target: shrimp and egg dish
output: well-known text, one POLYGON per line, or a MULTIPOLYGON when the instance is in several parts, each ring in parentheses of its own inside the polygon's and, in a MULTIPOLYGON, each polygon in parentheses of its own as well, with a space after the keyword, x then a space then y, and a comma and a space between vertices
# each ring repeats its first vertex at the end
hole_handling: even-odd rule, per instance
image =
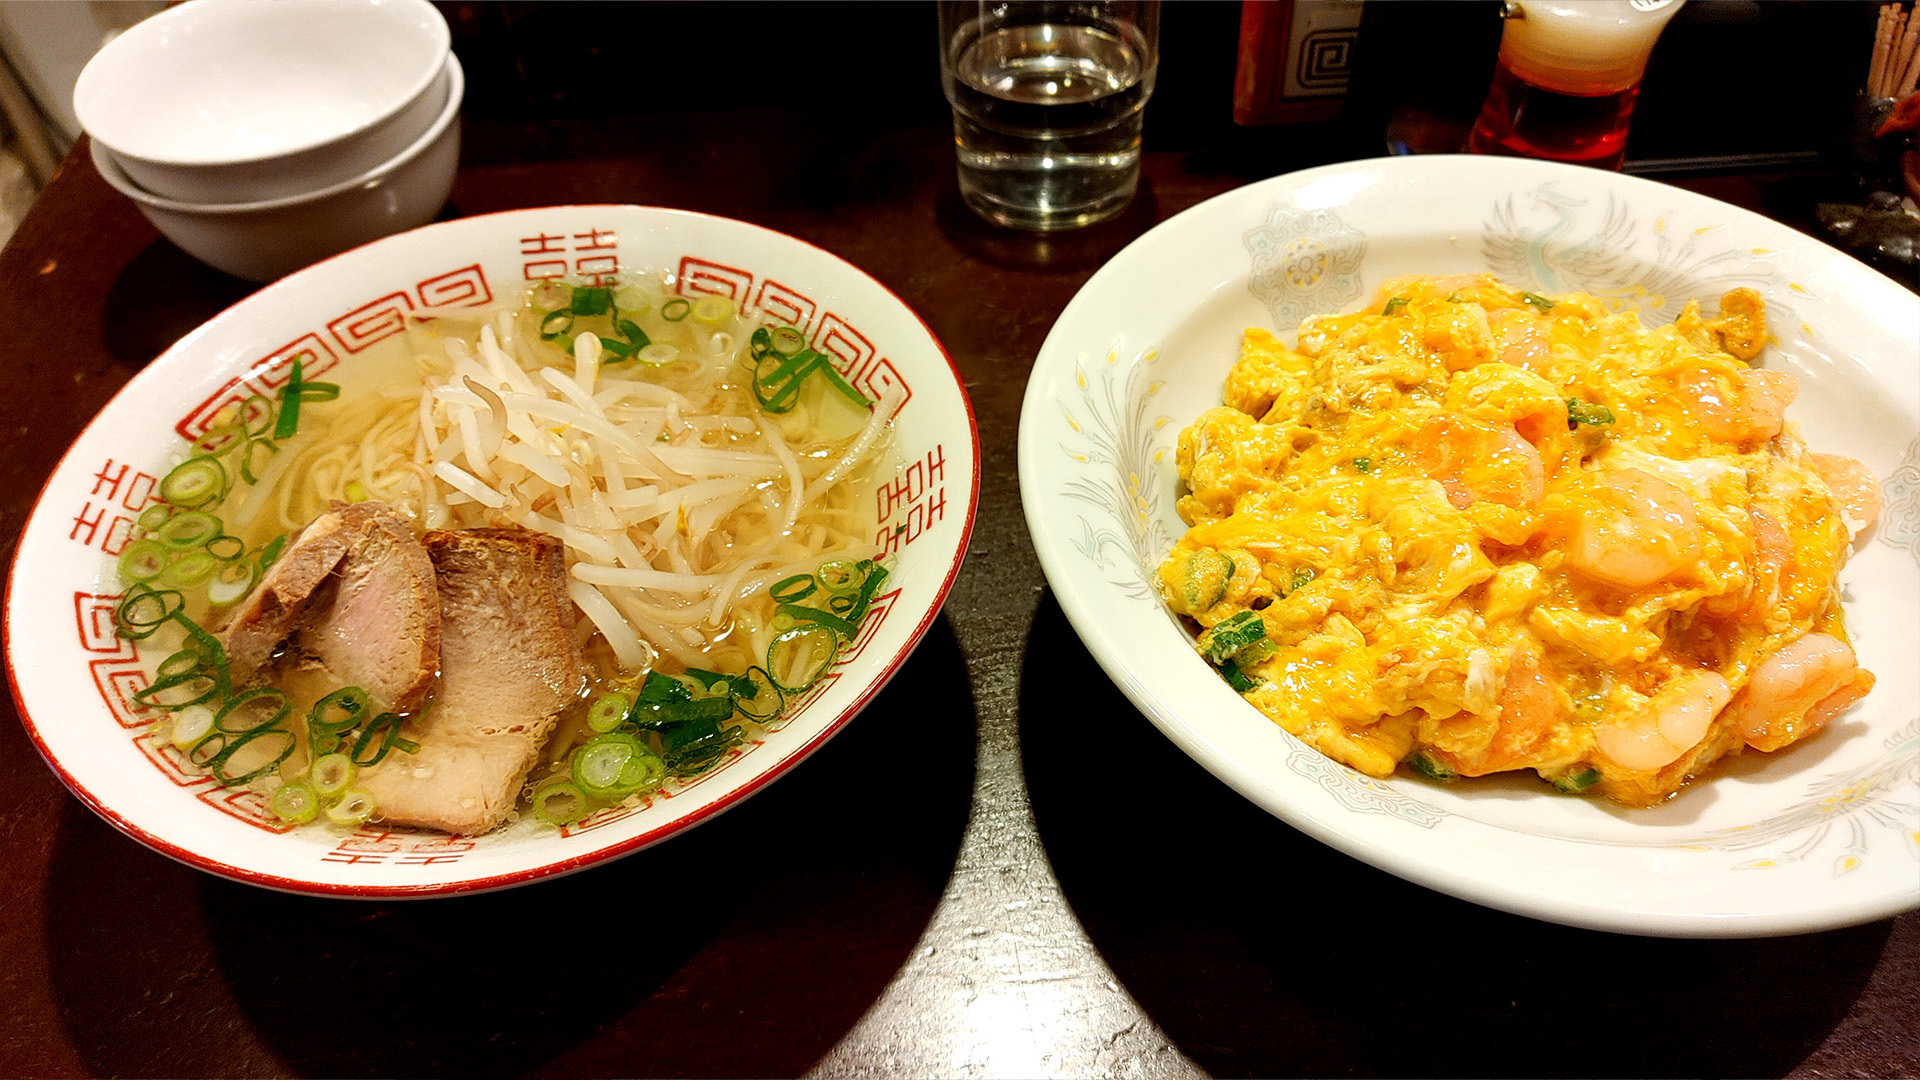
POLYGON ((1809 451, 1783 412, 1798 390, 1791 374, 1752 366, 1766 340, 1764 305, 1751 289, 1728 292, 1711 318, 1690 301, 1674 324, 1652 329, 1584 294, 1537 296, 1481 276, 1389 280, 1370 309, 1303 322, 1293 349, 1261 329, 1248 329, 1219 406, 1206 411, 1178 437, 1179 511, 1189 528, 1157 570, 1158 587, 1174 611, 1199 625, 1198 649, 1251 704, 1322 753, 1374 777, 1408 769, 1439 780, 1529 769, 1561 790, 1591 792, 1632 807, 1658 803, 1727 754, 1776 750, 1813 735, 1874 685, 1848 643, 1837 578, 1853 540, 1878 513, 1877 484, 1858 461, 1809 451))
POLYGON ((475 836, 529 811, 563 826, 712 767, 803 698, 854 636, 888 575, 873 542, 871 471, 886 447, 893 401, 868 401, 791 327, 751 325, 722 297, 679 298, 656 276, 607 284, 542 283, 505 303, 411 320, 394 363, 360 365, 368 386, 307 380, 297 357, 279 395, 231 404, 164 477, 117 565, 124 589, 115 624, 158 664, 138 700, 159 713, 164 739, 186 762, 226 784, 254 787, 283 823, 381 821, 475 836))

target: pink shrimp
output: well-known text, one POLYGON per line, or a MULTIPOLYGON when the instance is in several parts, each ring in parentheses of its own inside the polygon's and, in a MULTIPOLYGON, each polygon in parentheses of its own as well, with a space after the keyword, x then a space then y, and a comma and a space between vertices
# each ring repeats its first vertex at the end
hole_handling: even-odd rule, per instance
POLYGON ((1856 538, 1872 528, 1882 507, 1878 481, 1862 462, 1843 455, 1811 453, 1811 463, 1839 504, 1851 534, 1856 538))
POLYGON ((1685 491, 1649 473, 1635 468, 1619 468, 1600 474, 1594 490, 1594 507, 1574 522, 1566 554, 1568 565, 1593 579, 1622 588, 1638 589, 1681 573, 1698 561, 1704 542, 1704 534, 1696 519, 1694 501, 1685 491))
POLYGON ((1875 683, 1874 675, 1859 666, 1851 647, 1826 633, 1808 633, 1773 654, 1756 666, 1752 679, 1730 706, 1729 718, 1750 747, 1769 752, 1819 731, 1827 722, 1867 694, 1875 683))
POLYGON ((1550 355, 1545 323, 1529 308, 1520 307, 1500 310, 1490 315, 1489 320, 1497 351, 1495 360, 1540 374, 1544 371, 1550 355))
POLYGON ((1544 493, 1544 466, 1538 451, 1511 426, 1491 424, 1445 413, 1428 420, 1413 437, 1411 446, 1416 467, 1443 486, 1452 505, 1463 509, 1480 498, 1517 509, 1538 505, 1544 493))
POLYGON ((1784 425, 1784 412, 1797 395, 1797 381, 1789 373, 1736 367, 1720 371, 1704 366, 1685 369, 1675 375, 1674 382, 1681 402, 1705 435, 1714 440, 1739 445, 1763 442, 1778 435, 1784 425))
POLYGON ((1623 767, 1637 771, 1650 771, 1666 767, 1699 744, 1708 732, 1715 716, 1727 706, 1733 691, 1725 678, 1714 671, 1696 671, 1677 678, 1650 698, 1643 708, 1617 721, 1599 726, 1595 731, 1596 745, 1602 754, 1623 767))

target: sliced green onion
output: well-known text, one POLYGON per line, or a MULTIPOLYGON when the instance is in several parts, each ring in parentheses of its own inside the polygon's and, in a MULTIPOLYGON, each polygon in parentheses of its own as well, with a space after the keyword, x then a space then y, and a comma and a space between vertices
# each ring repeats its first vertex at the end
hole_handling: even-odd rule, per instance
POLYGON ((219 461, 211 456, 202 455, 193 457, 173 468, 161 482, 158 489, 161 496, 178 507, 192 509, 214 502, 223 495, 228 485, 228 475, 219 461))
POLYGON ((210 555, 224 563, 232 563, 240 559, 245 553, 244 541, 234 535, 222 534, 207 541, 204 550, 210 555))
POLYGON ((187 643, 203 657, 205 670, 209 671, 215 679, 222 695, 226 694, 232 689, 225 651, 220 641, 176 608, 171 617, 182 626, 186 633, 187 643))
POLYGON ((116 569, 121 580, 128 583, 139 583, 152 581, 158 577, 166 567, 168 551, 162 544, 154 540, 148 539, 136 541, 127 545, 120 554, 116 569))
POLYGON ((820 680, 831 666, 837 653, 839 636, 827 627, 816 624, 805 624, 775 635, 768 645, 765 668, 772 683, 783 695, 791 697, 804 691, 820 680))
POLYGON ((654 705, 670 701, 683 701, 690 700, 692 695, 688 686, 680 681, 656 671, 652 671, 647 674, 636 697, 636 703, 640 705, 654 705))
POLYGON ((1211 608, 1224 597, 1235 569, 1235 562, 1229 557, 1213 548, 1200 548, 1189 556, 1183 573, 1182 596, 1189 613, 1198 614, 1211 608))
POLYGON ((418 744, 400 737, 399 732, 404 719, 395 713, 387 712, 379 715, 363 729, 354 744, 350 756, 353 763, 362 767, 375 765, 381 762, 391 750, 396 749, 411 753, 418 751, 418 744), (376 749, 372 742, 376 736, 381 736, 382 740, 376 749))
POLYGON ((209 763, 209 772, 224 786, 235 786, 252 782, 278 769, 292 753, 296 745, 294 733, 283 729, 264 728, 250 731, 233 737, 215 760, 209 763), (281 742, 281 748, 276 756, 242 774, 231 774, 226 770, 238 750, 262 740, 281 742))
POLYGON ((1304 587, 1315 579, 1317 572, 1313 566, 1303 565, 1295 568, 1291 576, 1289 584, 1288 595, 1304 587))
POLYGON ((335 690, 318 700, 310 709, 306 723, 310 755, 316 759, 339 749, 342 738, 361 723, 370 707, 368 696, 364 690, 355 685, 335 690))
POLYGON ((592 316, 605 314, 609 311, 612 301, 612 290, 605 286, 582 286, 574 288, 569 303, 569 310, 576 315, 592 316))
POLYGON ((624 723, 633 705, 633 699, 628 695, 617 692, 609 692, 597 699, 589 709, 586 722, 589 728, 597 733, 606 733, 614 730, 624 723))
POLYGON ((273 437, 277 441, 283 441, 291 437, 297 432, 302 398, 303 366, 301 356, 295 356, 292 361, 287 382, 280 392, 280 404, 273 437))
POLYGON ((599 798, 620 798, 633 793, 661 778, 665 772, 665 764, 633 736, 618 731, 595 736, 573 753, 571 763, 573 781, 585 794, 599 798))
POLYGON ((1267 636, 1265 623, 1257 612, 1242 611, 1220 622, 1200 635, 1196 647, 1209 662, 1218 664, 1265 640, 1267 636))
POLYGON ((276 562, 286 543, 287 539, 286 533, 275 537, 262 547, 257 562, 259 570, 263 573, 276 562))
POLYGON ((271 727, 281 721, 290 713, 291 707, 288 694, 273 687, 260 687, 242 692, 229 699, 216 714, 215 725, 220 731, 232 734, 247 733, 271 727))
POLYGON ((1406 761, 1412 771, 1421 776, 1437 782, 1449 782, 1458 778, 1458 773, 1423 750, 1409 757, 1406 761))
POLYGON ((1216 669, 1233 690, 1239 693, 1244 693, 1254 690, 1257 685, 1250 677, 1245 674, 1237 663, 1231 659, 1220 665, 1216 669))
POLYGON ((1565 793, 1574 794, 1582 793, 1602 779, 1602 775, 1597 768, 1586 766, 1559 777, 1553 778, 1550 782, 1557 789, 1565 793))
POLYGON ((189 646, 170 655, 157 666, 155 674, 157 678, 172 678, 200 671, 205 660, 197 648, 189 646))
POLYGON ((537 307, 543 310, 568 307, 572 288, 563 282, 551 279, 543 281, 532 290, 529 296, 530 301, 537 307))
POLYGON ((731 675, 699 668, 688 668, 684 673, 685 677, 690 678, 697 682, 700 690, 708 694, 726 694, 734 697, 745 696, 751 698, 757 690, 748 677, 731 675))
POLYGON ((175 590, 156 590, 143 583, 129 588, 115 609, 115 623, 120 635, 130 640, 141 640, 149 636, 181 610, 184 601, 181 593, 175 590))
POLYGON ((172 726, 168 741, 183 751, 191 749, 214 731, 214 712, 203 705, 192 705, 177 709, 172 715, 172 726))
POLYGON ((732 317, 735 309, 731 300, 723 296, 709 294, 703 296, 692 304, 692 316, 696 322, 712 325, 720 324, 732 317))
POLYGON ((804 349, 806 344, 804 335, 796 328, 789 326, 780 326, 768 331, 768 348, 784 357, 794 356, 804 349))
POLYGON ((1522 297, 1523 302, 1545 312, 1550 311, 1556 306, 1555 302, 1543 296, 1530 292, 1523 292, 1522 297))
POLYGON ((642 347, 635 356, 640 362, 653 366, 659 366, 671 363, 678 359, 680 351, 676 346, 665 343, 652 343, 642 347))
POLYGON ((240 471, 243 479, 250 485, 258 484, 270 459, 278 452, 278 445, 269 438, 256 438, 249 441, 240 456, 240 471))
POLYGON ((864 572, 858 561, 843 559, 830 561, 821 565, 815 573, 822 586, 832 593, 845 593, 857 590, 864 578, 864 572))
POLYGON ((765 669, 756 665, 736 679, 746 684, 746 689, 737 689, 734 698, 734 705, 737 711, 748 719, 764 723, 777 717, 784 706, 784 699, 781 692, 774 684, 765 669))
POLYGON ((1409 299, 1400 295, 1387 300, 1382 311, 1382 316, 1390 316, 1409 305, 1409 299))
POLYGON ((647 292, 634 285, 621 285, 613 290, 612 299, 614 307, 622 312, 635 315, 643 313, 648 310, 651 304, 651 298, 647 292))
POLYGON ((343 826, 356 826, 365 822, 371 818, 376 805, 373 797, 363 789, 352 788, 343 793, 338 801, 327 807, 325 814, 332 823, 343 826))
POLYGON ((1373 470, 1373 464, 1370 458, 1365 456, 1354 457, 1351 462, 1356 471, 1366 474, 1370 474, 1373 470))
POLYGON ((166 588, 185 588, 197 585, 210 579, 221 567, 220 560, 202 550, 187 553, 171 561, 162 571, 155 584, 166 588))
POLYGON ((685 701, 671 702, 645 708, 638 719, 640 726, 658 730, 668 730, 677 725, 692 723, 716 724, 730 718, 736 707, 734 696, 728 693, 685 701))
POLYGON ((238 424, 226 424, 210 428, 200 434, 191 444, 191 452, 196 455, 223 455, 238 446, 246 440, 246 430, 238 424))
POLYGON ((207 596, 210 603, 216 606, 226 606, 243 599, 251 590, 257 575, 255 568, 248 562, 231 562, 220 568, 207 586, 207 596))
POLYGON ((165 623, 171 620, 184 604, 182 594, 173 590, 158 591, 143 583, 138 583, 128 589, 115 609, 114 615, 116 627, 122 637, 132 640, 141 640, 149 636, 165 623))
POLYGON ((871 408, 874 403, 851 386, 832 365, 825 354, 818 354, 822 357, 819 369, 829 384, 845 398, 860 408, 871 408))
POLYGON ((796 624, 811 623, 827 627, 841 637, 843 641, 849 642, 858 636, 858 623, 819 609, 802 605, 784 603, 776 605, 776 616, 786 615, 796 624))
POLYGON ((174 512, 173 505, 163 501, 153 504, 142 511, 135 522, 135 528, 144 533, 151 534, 162 526, 174 512))
POLYGON ((140 705, 170 710, 207 703, 219 694, 218 679, 199 670, 182 674, 157 678, 146 687, 134 693, 134 701, 140 705))
POLYGON ((769 596, 778 603, 792 603, 805 598, 816 590, 816 580, 813 574, 798 574, 781 580, 770 587, 769 596))
POLYGON ((283 820, 295 825, 305 824, 314 820, 319 812, 320 800, 313 788, 307 784, 299 782, 290 782, 275 790, 268 803, 270 811, 283 820))
POLYGON ((539 333, 541 340, 551 341, 570 331, 575 321, 576 315, 569 309, 560 309, 548 313, 540 322, 539 333))
POLYGON ((314 791, 323 798, 330 798, 345 791, 356 775, 357 768, 346 754, 336 752, 323 755, 314 761, 309 771, 310 782, 314 791))
POLYGON ((684 298, 676 297, 663 304, 660 314, 663 319, 672 322, 676 322, 684 320, 692 310, 693 304, 684 298))
POLYGON ((633 349, 643 349, 651 343, 651 339, 642 328, 632 321, 624 318, 616 320, 614 329, 630 344, 633 349))
POLYGON ((186 549, 204 546, 209 540, 222 535, 223 524, 218 517, 205 511, 195 510, 180 513, 174 516, 156 531, 154 538, 171 549, 186 549))
POLYGON ((868 560, 862 560, 861 564, 866 570, 866 576, 855 596, 855 601, 851 608, 844 613, 844 617, 849 621, 856 624, 862 620, 873 598, 890 575, 890 571, 886 567, 875 564, 868 560))
POLYGON ((333 733, 348 730, 358 725, 370 705, 369 695, 359 686, 348 686, 336 690, 319 699, 310 710, 308 721, 309 727, 333 733))
POLYGON ((663 738, 666 763, 677 775, 686 776, 703 771, 741 741, 743 734, 742 729, 735 727, 721 730, 715 722, 682 725, 668 732, 663 738))
POLYGON ((578 822, 586 815, 587 800, 580 788, 570 782, 558 781, 538 789, 532 798, 532 810, 537 818, 557 826, 564 826, 578 822))
POLYGON ((1615 423, 1615 418, 1610 409, 1597 403, 1589 403, 1576 398, 1568 398, 1568 430, 1576 430, 1580 425, 1601 426, 1615 423))
POLYGON ((254 393, 240 403, 238 419, 246 435, 251 439, 258 439, 267 434, 274 424, 276 416, 272 402, 265 397, 254 393))

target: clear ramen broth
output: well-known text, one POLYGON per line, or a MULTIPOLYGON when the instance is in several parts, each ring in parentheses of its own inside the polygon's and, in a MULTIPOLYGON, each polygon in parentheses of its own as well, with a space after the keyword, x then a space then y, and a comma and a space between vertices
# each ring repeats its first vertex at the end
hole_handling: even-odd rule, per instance
POLYGON ((537 760, 514 789, 521 807, 562 825, 712 767, 802 698, 852 638, 889 571, 876 561, 873 473, 886 452, 892 402, 867 400, 792 328, 751 324, 724 297, 677 297, 670 279, 645 274, 605 285, 538 284, 503 304, 410 319, 406 332, 358 358, 337 384, 296 379, 276 402, 255 398, 224 416, 188 452, 174 474, 213 457, 227 475, 217 498, 191 486, 142 519, 135 540, 151 547, 184 530, 194 559, 216 544, 212 577, 175 573, 180 547, 122 564, 121 628, 159 663, 145 703, 166 710, 174 747, 191 763, 261 791, 284 820, 300 824, 324 813, 343 825, 386 816, 353 775, 391 773, 432 735, 434 699, 404 708, 343 682, 290 634, 253 677, 242 676, 241 628, 300 565, 280 565, 356 506, 423 537, 525 535, 564 553, 564 598, 582 678, 544 724, 537 760))

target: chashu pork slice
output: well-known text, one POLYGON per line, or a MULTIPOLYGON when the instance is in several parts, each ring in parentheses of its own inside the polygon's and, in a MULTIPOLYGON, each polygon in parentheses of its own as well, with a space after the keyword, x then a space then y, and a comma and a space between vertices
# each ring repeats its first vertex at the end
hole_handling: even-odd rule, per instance
POLYGON ((244 684, 266 665, 280 644, 290 641, 306 659, 320 662, 337 685, 360 685, 381 706, 404 712, 416 707, 431 689, 439 659, 439 609, 433 564, 406 519, 382 502, 368 501, 354 504, 337 503, 308 526, 288 547, 220 632, 234 684, 244 684))
POLYGON ((552 537, 518 528, 428 533, 424 542, 437 571, 441 621, 440 678, 431 706, 408 722, 405 735, 419 744, 417 753, 397 752, 362 773, 359 785, 375 798, 376 814, 389 823, 423 826, 461 835, 481 835, 502 823, 517 803, 522 787, 559 715, 586 686, 585 667, 573 637, 573 605, 566 592, 563 545, 552 537))
POLYGON ((434 564, 407 519, 381 503, 365 502, 337 508, 353 524, 354 542, 334 573, 331 602, 316 609, 296 634, 293 642, 306 659, 320 662, 336 685, 362 687, 379 707, 405 713, 417 708, 433 688, 440 659, 441 621, 434 564))

